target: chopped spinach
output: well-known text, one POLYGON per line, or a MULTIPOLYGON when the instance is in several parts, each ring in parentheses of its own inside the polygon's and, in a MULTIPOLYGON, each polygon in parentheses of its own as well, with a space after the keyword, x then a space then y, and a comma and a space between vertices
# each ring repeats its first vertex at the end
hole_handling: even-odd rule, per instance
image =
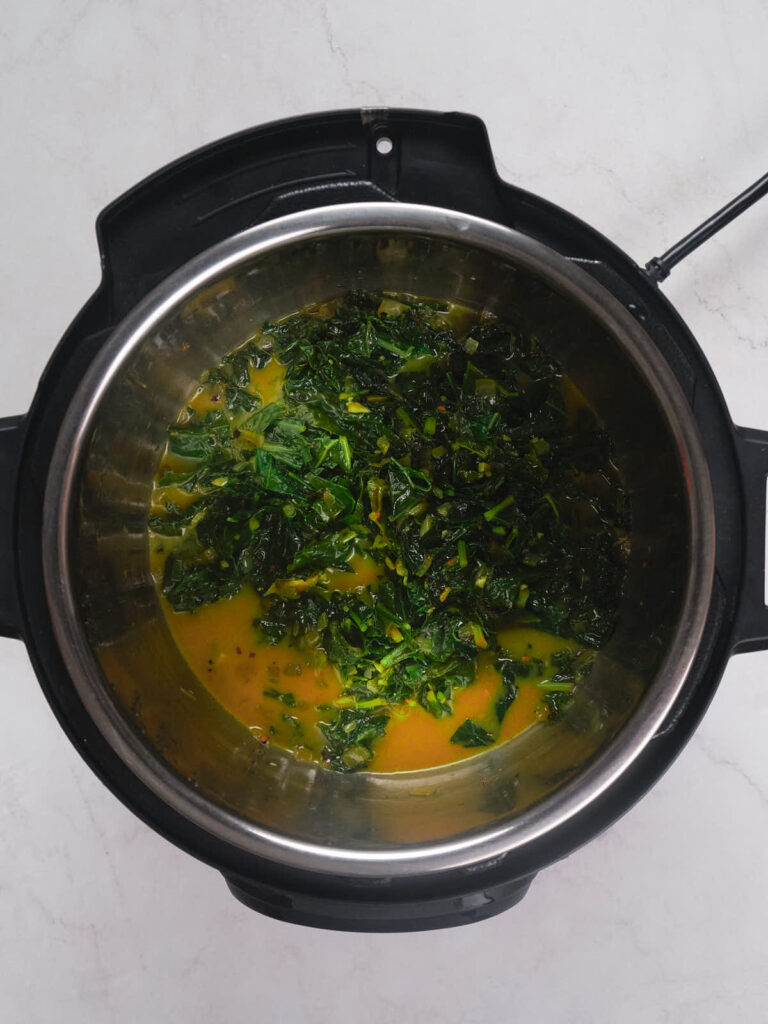
POLYGON ((331 768, 343 772, 359 769, 366 766, 372 756, 372 744, 374 740, 384 735, 389 715, 380 711, 356 708, 352 709, 341 709, 333 722, 321 724, 320 728, 327 741, 322 756, 331 768))
MULTIPOLYGON (((437 306, 353 293, 340 302, 331 316, 306 312, 264 326, 260 338, 233 353, 205 376, 221 406, 201 414, 190 409, 169 432, 168 451, 175 461, 157 483, 189 495, 184 510, 170 503, 149 521, 154 533, 177 537, 164 565, 163 592, 175 610, 191 612, 251 584, 261 596, 258 626, 265 640, 318 650, 339 669, 348 705, 321 727, 326 740, 323 757, 332 768, 349 772, 370 762, 373 742, 385 733, 389 706, 417 704, 438 718, 453 714, 454 693, 473 681, 479 655, 497 665, 503 681, 494 712, 500 724, 518 693, 519 680, 544 675, 541 659, 511 660, 499 649, 498 629, 522 623, 577 642, 580 650, 599 648, 611 631, 625 572, 621 542, 628 525, 627 501, 611 461, 610 441, 587 407, 567 408, 562 370, 530 333, 486 315, 459 331, 437 306), (282 397, 264 406, 253 392, 250 376, 272 358, 286 369, 282 397), (333 574, 352 572, 355 555, 375 564, 377 584, 341 592, 332 586, 333 574)), ((589 665, 565 649, 556 655, 541 695, 553 718, 559 716, 589 665)), ((450 738, 465 746, 489 745, 494 736, 469 719, 450 738)))
POLYGON ((518 693, 518 688, 516 684, 516 676, 521 673, 516 671, 516 663, 510 660, 500 659, 497 664, 502 676, 503 691, 501 696, 497 701, 495 705, 495 712, 498 722, 502 722, 507 711, 514 702, 518 693))
POLYGON ((278 701, 291 708, 296 707, 297 703, 295 695, 291 692, 287 692, 281 691, 275 687, 266 687, 263 691, 264 696, 278 701))
POLYGON ((471 719, 466 719, 453 734, 450 739, 450 742, 468 748, 492 745, 495 741, 494 736, 488 731, 471 719))
POLYGON ((174 554, 174 557, 169 557, 166 562, 163 580, 163 592, 169 601, 177 611, 191 611, 203 604, 212 603, 222 598, 233 596, 240 588, 240 582, 220 564, 186 563, 174 554))

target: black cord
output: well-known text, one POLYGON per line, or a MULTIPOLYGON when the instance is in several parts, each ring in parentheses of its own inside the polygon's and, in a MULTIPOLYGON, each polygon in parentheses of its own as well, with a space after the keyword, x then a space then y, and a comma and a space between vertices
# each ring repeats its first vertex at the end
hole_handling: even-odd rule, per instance
POLYGON ((673 267, 740 214, 768 193, 768 172, 756 182, 707 220, 674 245, 661 256, 652 258, 645 266, 646 273, 656 282, 665 281, 673 267))

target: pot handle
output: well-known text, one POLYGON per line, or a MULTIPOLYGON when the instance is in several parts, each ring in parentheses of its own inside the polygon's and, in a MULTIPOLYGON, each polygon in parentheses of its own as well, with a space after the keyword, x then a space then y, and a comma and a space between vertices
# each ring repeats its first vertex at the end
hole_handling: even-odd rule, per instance
POLYGON ((320 113, 268 124, 218 141, 162 169, 111 203, 98 217, 97 230, 107 292, 115 321, 123 317, 142 297, 171 272, 202 251, 246 228, 296 211, 319 206, 360 201, 401 201, 451 207, 496 220, 505 215, 485 124, 472 115, 393 108, 364 108, 320 113))
POLYGON ((401 900, 387 894, 387 887, 370 886, 342 896, 334 896, 329 893, 303 893, 269 883, 225 875, 225 881, 235 898, 249 908, 273 918, 290 923, 338 931, 391 933, 419 931, 450 927, 484 920, 516 905, 528 891, 535 874, 463 894, 450 894, 401 900))
POLYGON ((745 560, 743 570, 743 581, 732 636, 733 652, 746 652, 768 649, 768 609, 765 592, 766 518, 766 489, 768 481, 768 432, 747 428, 735 427, 736 448, 741 472, 745 514, 743 523, 745 560))
POLYGON ((22 637, 22 620, 18 590, 16 560, 16 485, 26 431, 26 417, 22 416, 0 418, 0 636, 18 638, 22 637))

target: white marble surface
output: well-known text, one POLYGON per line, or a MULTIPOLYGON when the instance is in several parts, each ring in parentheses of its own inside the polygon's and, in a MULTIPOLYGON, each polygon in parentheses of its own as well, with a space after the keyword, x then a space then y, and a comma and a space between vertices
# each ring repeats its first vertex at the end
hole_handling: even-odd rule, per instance
MULTIPOLYGON (((56 340, 99 280, 93 221, 101 206, 155 168, 200 144, 252 124, 316 109, 369 104, 467 110, 485 117, 502 174, 582 215, 644 263, 768 168, 768 4, 766 0, 618 3, 389 0, 163 2, 2 0, 0 26, 0 176, 3 415, 24 411, 56 340)), ((51 716, 20 643, 2 641, 0 661, 4 699, 0 728, 0 1023, 11 1024, 309 1020, 322 1024, 484 1024, 493 1020, 542 1021, 546 1024, 759 1023, 767 1020, 766 927, 768 912, 768 653, 733 658, 703 725, 670 771, 642 802, 607 833, 540 877, 520 907, 491 921, 456 931, 398 936, 351 936, 286 926, 250 913, 233 902, 216 874, 177 851, 133 818, 83 765, 51 716)), ((768 429, 768 198, 676 271, 664 288, 692 326, 720 379, 735 420, 768 429)))

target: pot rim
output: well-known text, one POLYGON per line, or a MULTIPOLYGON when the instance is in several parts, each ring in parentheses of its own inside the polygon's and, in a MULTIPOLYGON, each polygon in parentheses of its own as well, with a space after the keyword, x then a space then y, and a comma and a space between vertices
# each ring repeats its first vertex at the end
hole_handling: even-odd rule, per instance
POLYGON ((94 724, 129 769, 159 798, 192 823, 245 852, 291 867, 336 875, 406 877, 470 866, 517 851, 566 825, 609 789, 646 748, 671 710, 684 685, 700 643, 710 601, 715 561, 715 514, 708 467, 694 419, 683 392, 657 348, 631 313, 585 271, 547 246, 514 229, 464 213, 425 205, 363 202, 316 208, 282 217, 227 238, 182 266, 139 302, 112 332, 86 373, 66 413, 53 452, 44 498, 42 541, 43 568, 47 600, 58 646, 77 692, 94 724), (183 781, 160 757, 151 754, 111 701, 79 616, 72 581, 70 541, 76 509, 77 485, 99 405, 132 352, 162 319, 202 288, 246 260, 294 243, 345 234, 383 232, 405 235, 427 235, 475 247, 509 260, 541 276, 554 288, 579 302, 602 327, 620 341, 648 384, 662 410, 675 443, 687 486, 691 554, 678 627, 654 682, 624 727, 575 778, 507 823, 447 840, 368 850, 314 844, 261 827, 209 799, 183 781))

